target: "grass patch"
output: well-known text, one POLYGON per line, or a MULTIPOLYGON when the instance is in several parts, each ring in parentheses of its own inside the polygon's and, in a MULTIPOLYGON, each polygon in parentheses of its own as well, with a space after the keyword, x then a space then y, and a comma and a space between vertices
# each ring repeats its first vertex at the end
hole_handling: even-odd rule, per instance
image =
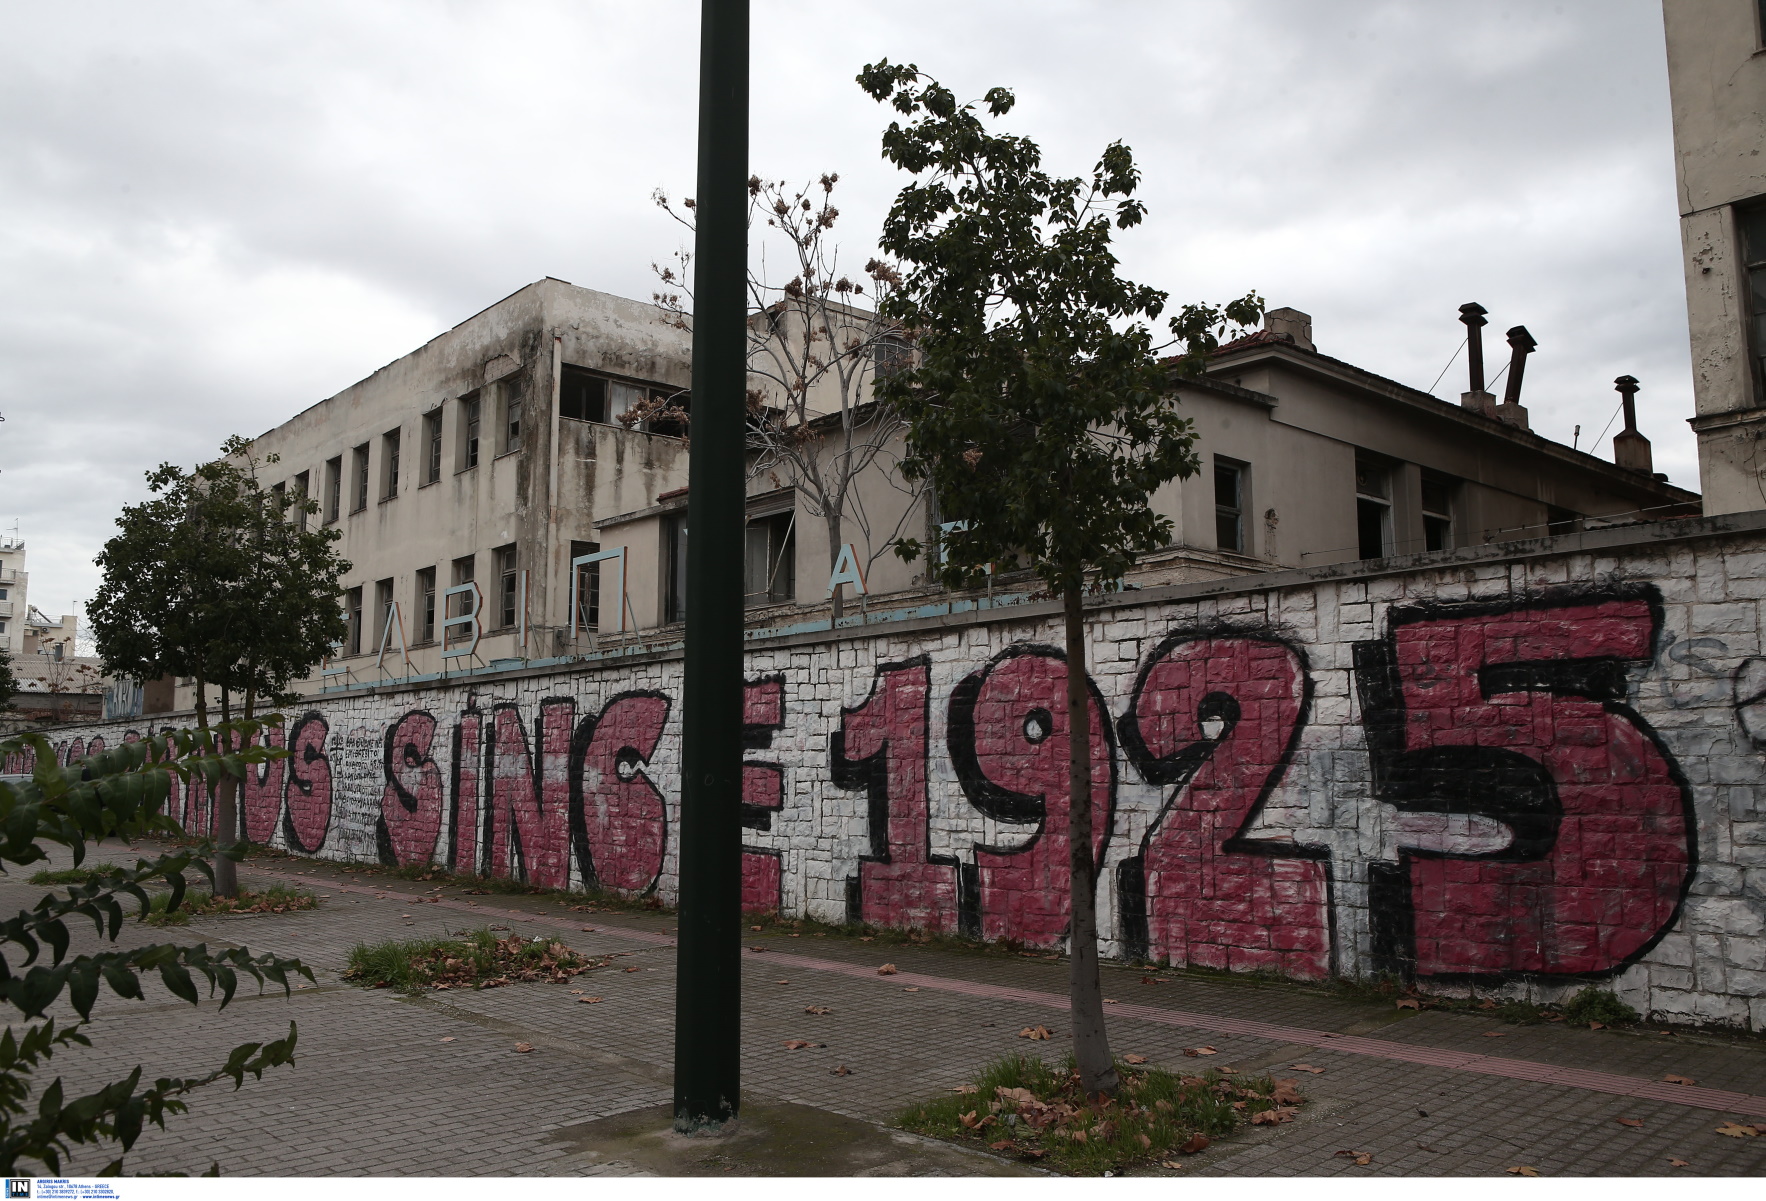
POLYGON ((525 940, 517 936, 502 939, 486 927, 453 938, 358 944, 351 950, 344 978, 374 988, 394 988, 409 992, 466 988, 487 989, 525 981, 563 982, 586 971, 609 964, 613 957, 585 958, 556 940, 525 940))
POLYGON ((1121 1086, 1115 1097, 1101 1102, 1083 1095, 1071 1056, 1059 1069, 1033 1056, 1017 1055, 991 1063, 973 1084, 963 1085, 953 1095, 914 1106, 900 1113, 896 1123, 905 1129, 1047 1164, 1074 1175, 1090 1175, 1167 1161, 1197 1151, 1243 1124, 1275 1124, 1291 1120, 1303 1100, 1294 1081, 1234 1075, 1213 1070, 1194 1077, 1117 1061, 1121 1086))
POLYGON ((277 885, 260 891, 241 889, 236 897, 219 897, 204 892, 186 892, 177 910, 169 910, 170 891, 157 891, 151 896, 149 912, 141 919, 151 926, 186 925, 192 916, 253 913, 283 913, 318 908, 318 897, 304 890, 277 885))
POLYGON ((29 878, 29 884, 36 886, 57 886, 85 884, 108 874, 113 869, 107 865, 103 867, 78 868, 39 871, 29 878))

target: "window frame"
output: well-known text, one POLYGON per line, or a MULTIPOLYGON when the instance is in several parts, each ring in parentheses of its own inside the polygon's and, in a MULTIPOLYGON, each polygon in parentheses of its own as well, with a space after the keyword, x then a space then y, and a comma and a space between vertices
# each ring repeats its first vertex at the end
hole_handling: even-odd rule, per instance
POLYGON ((357 585, 345 591, 345 611, 347 626, 345 645, 345 656, 356 656, 361 655, 363 615, 363 585, 357 585))
POLYGON ((1249 463, 1217 454, 1214 458, 1212 478, 1215 520, 1215 543, 1217 549, 1231 553, 1245 555, 1251 554, 1248 526, 1244 518, 1249 508, 1247 487, 1250 468, 1249 463), (1222 473, 1229 473, 1233 482, 1233 504, 1223 504, 1221 497, 1222 473), (1221 537, 1223 521, 1232 521, 1236 545, 1229 546, 1223 543, 1221 537))
POLYGON ((417 635, 413 645, 427 645, 435 642, 436 621, 437 569, 434 565, 416 570, 415 576, 415 589, 417 616, 417 635))
POLYGON ((443 409, 438 407, 422 415, 422 427, 424 442, 424 477, 419 487, 427 486, 439 482, 442 476, 443 450, 443 409))
POLYGON ((482 412, 482 396, 476 391, 460 397, 461 408, 458 435, 457 473, 475 469, 480 461, 480 448, 482 412))
POLYGON ((491 551, 497 587, 494 631, 505 631, 516 628, 519 623, 519 557, 517 544, 509 543, 495 548, 491 551))
POLYGON ((327 460, 325 466, 325 481, 326 495, 323 516, 323 524, 332 524, 340 520, 341 512, 341 497, 343 462, 343 455, 338 455, 327 460))
POLYGON ((687 511, 683 509, 662 516, 664 564, 664 624, 683 622, 686 617, 686 562, 689 533, 687 511))
MULTIPOLYGON (((476 552, 451 560, 451 587, 457 587, 474 581, 476 577, 476 552)), ((465 610, 467 594, 461 593, 448 598, 446 619, 470 616, 465 610), (457 607, 462 611, 458 612, 451 611, 457 607)), ((445 647, 474 641, 462 625, 447 627, 444 637, 445 647)))
POLYGON ((743 564, 744 608, 755 608, 794 602, 796 598, 796 565, 795 508, 784 508, 749 516, 744 525, 744 555, 743 564), (750 587, 754 582, 750 575, 753 534, 759 530, 765 537, 764 556, 766 564, 765 588, 757 590, 750 587))
POLYGON ((499 385, 499 405, 501 417, 499 428, 499 455, 517 453, 522 449, 522 422, 525 399, 515 376, 499 385))
POLYGON ((1356 504, 1357 550, 1358 561, 1390 557, 1394 553, 1393 536, 1393 487, 1394 473, 1392 465, 1376 457, 1358 451, 1355 458, 1354 495, 1356 504), (1377 506, 1380 550, 1378 554, 1368 555, 1364 519, 1377 506), (1370 480, 1377 478, 1383 485, 1383 494, 1362 487, 1364 472, 1370 480))
POLYGON ((380 500, 381 504, 394 499, 399 495, 399 475, 401 464, 402 427, 396 427, 382 435, 382 483, 380 500))
POLYGON ((1449 551, 1455 549, 1455 513, 1458 483, 1450 477, 1426 470, 1421 475, 1420 509, 1424 534, 1424 549, 1426 553, 1449 551), (1432 488, 1439 490, 1440 505, 1431 509, 1430 494, 1432 488), (1434 536, 1439 530, 1439 540, 1434 536), (1438 541, 1441 545, 1430 545, 1438 541))
POLYGON ((361 512, 368 506, 371 457, 371 443, 365 442, 352 448, 352 506, 349 511, 351 515, 361 512))

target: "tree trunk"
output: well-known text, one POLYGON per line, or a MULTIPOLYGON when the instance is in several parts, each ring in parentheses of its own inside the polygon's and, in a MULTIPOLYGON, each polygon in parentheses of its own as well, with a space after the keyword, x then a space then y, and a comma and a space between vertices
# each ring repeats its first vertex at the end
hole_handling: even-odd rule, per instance
MULTIPOLYGON (((826 522, 829 540, 829 570, 832 577, 841 550, 842 516, 838 510, 830 509, 826 522)), ((831 625, 837 623, 843 617, 843 595, 840 588, 836 588, 831 597, 831 625)))
POLYGON ((1083 631, 1083 577, 1063 590, 1067 671, 1067 711, 1069 736, 1070 946, 1070 999, 1074 1054, 1085 1094, 1115 1094, 1119 1083, 1108 1041, 1099 973, 1093 831, 1089 701, 1083 631))
MULTIPOLYGON (((229 773, 222 773, 216 788, 215 805, 215 820, 217 843, 224 853, 236 844, 237 811, 237 779, 229 773)), ((214 888, 216 896, 233 897, 238 895, 236 862, 222 853, 216 857, 214 864, 215 872, 214 888)), ((223 725, 231 721, 230 693, 224 685, 221 690, 221 704, 223 725)), ((223 756, 231 751, 231 733, 224 730, 217 748, 223 756)))

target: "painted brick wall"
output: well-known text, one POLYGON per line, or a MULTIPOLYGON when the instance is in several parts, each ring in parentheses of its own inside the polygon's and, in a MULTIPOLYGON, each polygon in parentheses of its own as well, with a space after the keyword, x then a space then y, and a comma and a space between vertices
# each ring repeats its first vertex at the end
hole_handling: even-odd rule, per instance
MULTIPOLYGON (((1408 571, 1353 575, 1338 569, 1128 594, 1097 610, 1088 626, 1105 953, 1306 978, 1398 971, 1436 990, 1489 989, 1546 1000, 1603 978, 1640 1011, 1766 1028, 1766 660, 1761 643, 1766 514, 1757 524, 1714 521, 1675 538, 1659 527, 1442 556, 1408 571)), ((1058 616, 1046 605, 755 647, 750 655, 744 795, 746 901, 753 907, 1058 946, 1064 938, 1066 730, 1058 616)), ((289 722, 293 758, 269 766, 244 792, 250 837, 327 859, 448 865, 548 884, 675 896, 680 660, 657 657, 589 670, 531 673, 326 698, 289 722)), ((63 735, 63 759, 130 731, 115 723, 63 735)), ((185 824, 206 830, 213 818, 199 796, 176 803, 185 824)))

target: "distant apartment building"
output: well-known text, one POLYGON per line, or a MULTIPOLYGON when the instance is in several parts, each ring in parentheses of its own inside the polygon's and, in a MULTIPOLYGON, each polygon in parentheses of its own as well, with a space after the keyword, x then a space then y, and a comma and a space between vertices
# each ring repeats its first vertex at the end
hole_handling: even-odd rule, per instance
MULTIPOLYGON (((676 313, 547 278, 529 285, 363 380, 259 437, 252 448, 269 485, 317 500, 316 520, 341 530, 348 636, 302 690, 361 688, 424 677, 489 672, 679 640, 684 619, 689 439, 660 399, 690 413, 691 339, 676 313), (636 409, 651 418, 622 423, 636 409)), ((1174 523, 1171 545, 1147 557, 1132 583, 1165 583, 1437 551, 1698 511, 1698 497, 1649 471, 1648 444, 1615 446, 1625 467, 1530 432, 1519 386, 1531 340, 1518 326, 1512 382, 1501 403, 1475 385, 1454 405, 1319 352, 1306 313, 1277 308, 1258 332, 1220 349, 1204 378, 1174 382, 1174 395, 1195 427, 1201 472, 1162 488, 1152 503, 1174 523)), ((789 469, 751 457, 744 578, 751 627, 781 628, 827 620, 831 576, 841 567, 845 598, 873 608, 939 602, 923 561, 906 564, 888 550, 904 534, 935 548, 942 524, 933 504, 900 477, 901 434, 868 399, 871 378, 861 373, 862 401, 843 418, 831 394, 809 405, 807 437, 828 440, 833 454, 881 429, 878 452, 855 481, 840 546, 789 469)), ((189 707, 192 689, 146 686, 146 711, 189 707)), ((890 344, 864 370, 900 366, 907 349, 890 344)), ((1002 570, 999 588, 1026 587, 1002 570)))
POLYGON ((1690 420, 1698 438, 1702 489, 1708 514, 1766 509, 1766 301, 1766 0, 1664 0, 1663 7, 1697 416, 1690 420))

